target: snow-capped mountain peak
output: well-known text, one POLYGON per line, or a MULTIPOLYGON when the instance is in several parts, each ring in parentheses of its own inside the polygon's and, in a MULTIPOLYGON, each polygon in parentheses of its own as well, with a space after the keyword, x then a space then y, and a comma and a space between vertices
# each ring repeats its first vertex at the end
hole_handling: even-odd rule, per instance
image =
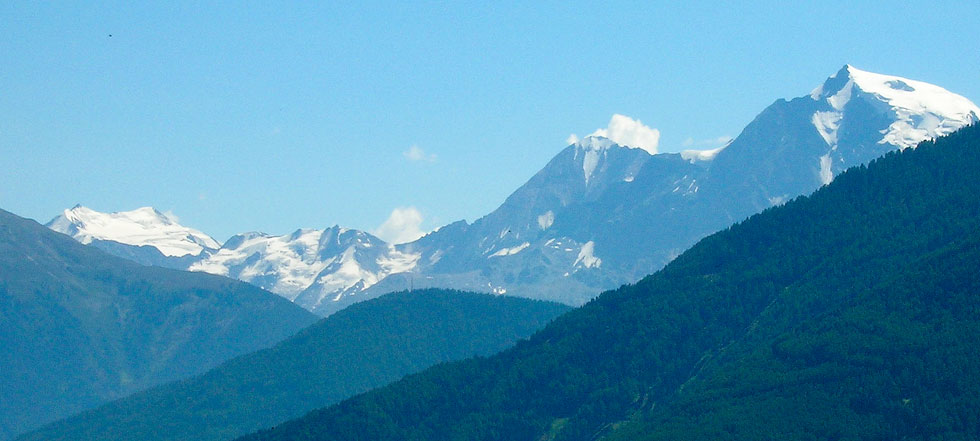
POLYGON ((588 136, 579 141, 575 144, 576 150, 576 159, 581 151, 582 158, 584 178, 587 185, 594 171, 600 160, 600 155, 604 154, 605 150, 617 145, 607 138, 596 136, 588 136))
POLYGON ((608 138, 601 136, 586 136, 573 144, 577 149, 585 151, 600 151, 615 146, 620 146, 608 138))
POLYGON ((95 240, 116 242, 136 246, 152 246, 165 256, 176 257, 199 254, 206 249, 216 249, 220 247, 219 243, 201 231, 181 225, 174 216, 163 213, 151 207, 143 207, 130 211, 103 213, 77 204, 74 208, 68 209, 48 223, 47 227, 70 236, 82 243, 89 244, 95 240))
POLYGON ((276 293, 315 312, 326 306, 327 311, 333 300, 365 290, 389 275, 412 271, 417 265, 419 254, 399 251, 392 245, 368 233, 335 225, 325 229, 299 228, 288 234, 274 235, 261 232, 248 232, 235 235, 222 245, 199 231, 180 225, 175 217, 150 207, 115 213, 102 213, 79 205, 67 210, 47 224, 49 228, 68 235, 82 243, 95 245, 109 252, 144 264, 217 274, 242 280, 276 293))
POLYGON ((652 156, 647 150, 639 147, 632 147, 619 144, 606 137, 598 136, 588 136, 573 144, 575 149, 573 160, 581 162, 582 171, 585 183, 588 187, 600 170, 604 169, 603 165, 610 151, 629 151, 645 158, 652 156))
POLYGON ((880 143, 886 143, 901 148, 911 147, 924 140, 948 134, 964 126, 980 120, 980 108, 966 98, 931 84, 896 76, 884 75, 861 70, 846 64, 842 69, 811 92, 810 97, 816 101, 825 101, 833 110, 818 112, 814 116, 814 124, 830 146, 836 143, 837 126, 847 105, 854 99, 862 98, 868 103, 885 111, 892 112, 895 120, 883 133, 880 143))
POLYGON ((261 233, 251 233, 232 237, 221 248, 189 266, 190 271, 200 271, 237 278, 277 293, 311 310, 317 311, 324 303, 343 295, 364 290, 390 274, 411 271, 415 266, 418 255, 400 252, 379 238, 362 231, 334 226, 323 230, 304 228, 285 235, 272 235, 261 233))

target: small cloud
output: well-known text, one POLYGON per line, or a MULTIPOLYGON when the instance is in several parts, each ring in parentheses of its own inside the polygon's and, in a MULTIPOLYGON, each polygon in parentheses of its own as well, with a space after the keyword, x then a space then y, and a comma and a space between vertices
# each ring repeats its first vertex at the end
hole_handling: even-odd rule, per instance
POLYGON ((573 144, 578 143, 580 139, 579 138, 576 134, 572 133, 567 138, 565 142, 569 145, 573 144))
POLYGON ((407 159, 414 162, 424 161, 427 162, 435 162, 438 157, 434 154, 428 154, 421 148, 416 145, 412 145, 407 151, 403 152, 403 156, 407 159))
POLYGON ((605 137, 621 145, 630 147, 643 149, 652 154, 656 154, 658 150, 660 131, 645 125, 640 120, 636 120, 624 115, 618 114, 614 114, 610 120, 607 128, 602 128, 598 129, 588 136, 600 136, 605 137))
POLYGON ((414 207, 398 207, 393 210, 387 220, 386 220, 371 233, 390 243, 395 244, 410 242, 422 237, 425 233, 420 227, 423 220, 423 216, 421 212, 414 207))
POLYGON ((733 137, 728 135, 724 135, 720 137, 697 140, 689 137, 682 143, 684 147, 698 147, 717 148, 726 145, 732 141, 733 137))

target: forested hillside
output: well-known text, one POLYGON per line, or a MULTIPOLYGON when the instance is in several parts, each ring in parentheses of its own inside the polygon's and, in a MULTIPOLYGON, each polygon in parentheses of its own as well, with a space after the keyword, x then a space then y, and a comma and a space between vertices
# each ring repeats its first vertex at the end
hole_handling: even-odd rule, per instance
POLYGON ((89 440, 178 441, 228 439, 299 416, 309 411, 385 384, 438 363, 479 355, 491 355, 530 335, 569 308, 557 303, 491 295, 432 289, 391 294, 357 304, 325 319, 271 348, 237 358, 197 377, 169 384, 119 400, 92 411, 54 423, 20 439, 29 440, 89 440))
POLYGON ((280 297, 247 284, 221 277, 143 266, 84 245, 31 221, 0 210, 0 440, 148 387, 202 372, 230 358, 272 345, 315 321, 314 316, 280 297))
POLYGON ((794 439, 801 433, 812 433, 814 439, 928 439, 937 432, 947 439, 973 439, 978 435, 978 352, 977 251, 980 215, 980 127, 974 126, 916 148, 889 154, 868 166, 849 170, 811 196, 793 200, 707 238, 654 275, 603 295, 577 310, 569 312, 525 342, 496 356, 442 365, 243 440, 587 440, 607 437, 660 436, 664 439, 794 439))
POLYGON ((757 328, 729 348, 688 383, 669 406, 659 407, 609 438, 616 440, 691 440, 714 439, 758 440, 781 439, 923 439, 972 440, 980 438, 980 372, 975 368, 980 357, 980 271, 980 235, 973 234, 914 261, 906 272, 886 274, 870 288, 839 292, 842 304, 814 317, 804 317, 774 305, 773 312, 761 318, 757 328))

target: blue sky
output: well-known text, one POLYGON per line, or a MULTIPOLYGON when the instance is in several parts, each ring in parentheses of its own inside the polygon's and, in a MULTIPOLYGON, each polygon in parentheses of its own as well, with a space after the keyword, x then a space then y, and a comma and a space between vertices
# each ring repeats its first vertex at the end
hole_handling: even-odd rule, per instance
MULTIPOLYGON (((464 217, 471 221, 492 210, 563 148, 569 133, 584 135, 606 125, 613 114, 625 114, 661 131, 660 151, 713 147, 712 139, 736 135, 757 113, 777 98, 803 96, 847 62, 865 70, 928 81, 980 102, 980 43, 977 37, 978 9, 957 3, 921 2, 804 2, 758 2, 739 7, 705 3, 657 5, 647 2, 467 4, 463 3, 369 2, 289 5, 249 4, 203 6, 177 2, 158 5, 4 2, 0 10, 0 208, 44 222, 77 202, 101 211, 117 211, 152 205, 222 240, 235 233, 256 230, 282 234, 300 227, 345 226, 374 231, 399 207, 416 207, 424 231, 464 217)), ((401 210, 410 227, 418 221, 415 211, 401 210)))

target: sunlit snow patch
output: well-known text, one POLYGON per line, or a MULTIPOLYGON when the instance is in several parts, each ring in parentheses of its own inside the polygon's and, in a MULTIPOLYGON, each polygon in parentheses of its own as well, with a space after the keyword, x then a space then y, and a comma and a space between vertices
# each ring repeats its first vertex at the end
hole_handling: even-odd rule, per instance
POLYGON ((545 230, 549 228, 553 224, 555 220, 555 216, 553 211, 550 210, 545 213, 541 215, 537 216, 537 223, 541 230, 545 230))
POLYGON ((503 248, 493 253, 488 257, 498 257, 505 256, 514 255, 522 251, 531 245, 527 241, 515 247, 507 248, 503 248))
POLYGON ((585 268, 598 268, 601 264, 602 260, 594 255, 594 241, 589 241, 583 244, 576 259, 573 264, 574 268, 580 265, 585 268))

